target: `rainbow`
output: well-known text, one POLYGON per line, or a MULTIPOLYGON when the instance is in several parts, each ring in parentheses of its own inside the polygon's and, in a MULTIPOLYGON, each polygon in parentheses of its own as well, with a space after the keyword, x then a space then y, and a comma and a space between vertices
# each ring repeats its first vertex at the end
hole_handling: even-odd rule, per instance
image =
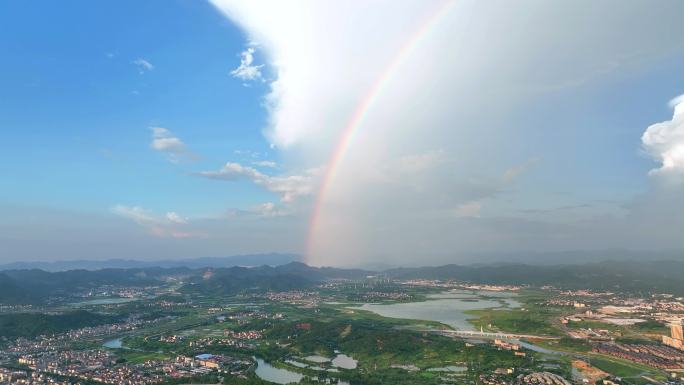
POLYGON ((322 214, 325 199, 343 161, 369 112, 378 100, 387 84, 392 80, 401 64, 405 61, 433 27, 437 24, 456 2, 452 0, 447 0, 436 9, 421 26, 407 41, 395 55, 381 75, 375 82, 355 109, 339 138, 327 165, 326 171, 322 179, 316 199, 310 217, 306 248, 305 263, 311 263, 313 257, 315 238, 322 214))

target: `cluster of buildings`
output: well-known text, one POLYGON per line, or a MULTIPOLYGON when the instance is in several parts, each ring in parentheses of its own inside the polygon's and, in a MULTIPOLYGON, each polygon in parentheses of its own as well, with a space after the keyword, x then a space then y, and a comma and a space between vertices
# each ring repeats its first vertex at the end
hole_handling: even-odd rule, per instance
POLYGON ((173 334, 175 335, 164 335, 159 338, 160 343, 161 342, 170 343, 178 343, 183 342, 186 338, 187 337, 181 335, 177 335, 173 334))
POLYGON ((656 368, 672 370, 679 369, 684 369, 684 352, 667 346, 657 345, 629 344, 607 343, 602 343, 595 346, 593 350, 599 353, 606 354, 636 362, 642 363, 656 368))
POLYGON ((102 325, 71 330, 65 333, 50 335, 42 335, 33 339, 17 338, 3 350, 7 353, 19 353, 19 354, 61 350, 69 343, 76 340, 94 337, 99 337, 118 334, 138 329, 141 327, 161 322, 168 319, 168 317, 163 317, 157 319, 144 321, 136 318, 130 318, 124 322, 111 324, 106 324, 102 325))
POLYGON ((150 360, 136 365, 118 361, 116 356, 110 352, 97 350, 46 352, 40 354, 29 354, 20 356, 18 360, 19 365, 24 365, 31 371, 0 369, 0 384, 19 384, 23 385, 38 384, 44 384, 65 385, 71 382, 59 382, 53 378, 69 378, 78 381, 94 381, 104 383, 122 385, 137 385, 154 384, 166 381, 171 378, 187 378, 207 375, 213 373, 223 373, 244 377, 246 372, 253 364, 249 361, 241 360, 233 357, 207 354, 202 354, 195 357, 186 357, 180 356, 173 360, 150 360))
POLYGON ((515 385, 572 385, 569 381, 562 377, 556 374, 548 372, 536 372, 529 374, 522 374, 517 377, 515 381, 515 385))
POLYGON ((427 287, 444 288, 447 289, 456 287, 452 282, 446 282, 438 280, 420 279, 412 279, 410 280, 404 280, 399 283, 402 285, 408 286, 423 287, 427 287))
POLYGON ((69 331, 64 336, 70 340, 98 336, 103 336, 116 334, 137 329, 143 322, 142 320, 132 319, 121 323, 98 325, 100 326, 86 327, 69 331))
POLYGON ((113 355, 105 351, 95 350, 89 350, 77 351, 66 350, 55 352, 45 352, 37 354, 29 354, 21 355, 18 359, 19 365, 25 365, 29 368, 35 371, 48 371, 62 375, 71 375, 78 372, 79 368, 100 367, 110 365, 114 363, 115 359, 113 355))
POLYGON ((409 294, 403 292, 397 291, 382 292, 378 291, 370 291, 359 294, 360 300, 369 301, 383 300, 404 301, 411 300, 412 296, 409 294))
POLYGON ((237 340, 232 338, 201 338, 189 342, 187 345, 196 349, 201 349, 208 348, 214 346, 230 346, 242 349, 254 349, 255 345, 241 340, 237 340))
MULTIPOLYGON (((662 342, 666 345, 677 349, 684 350, 684 341, 681 322, 684 318, 684 298, 675 298, 671 295, 661 294, 655 294, 645 298, 637 298, 626 295, 621 295, 610 292, 595 292, 584 290, 576 291, 563 291, 553 298, 546 301, 545 305, 558 306, 572 306, 581 311, 573 315, 561 317, 561 323, 568 326, 566 333, 573 338, 597 341, 609 341, 622 336, 622 330, 618 327, 639 327, 639 324, 649 322, 670 323, 671 335, 662 337, 662 342), (589 321, 590 327, 578 327, 572 323, 578 323, 583 321, 589 321)), ((649 330, 648 326, 644 334, 649 334, 653 337, 660 332, 649 330)))
POLYGON ((472 290, 495 291, 493 292, 510 291, 516 291, 520 290, 521 286, 511 285, 490 285, 484 284, 480 285, 476 285, 465 285, 461 286, 465 289, 472 290))
POLYGON ((611 318, 617 318, 616 325, 624 324, 628 325, 641 321, 640 317, 644 317, 669 322, 682 318, 676 314, 684 312, 684 298, 677 297, 667 294, 654 294, 647 298, 637 298, 626 295, 617 294, 612 292, 597 292, 586 290, 575 290, 573 291, 559 291, 557 296, 546 301, 546 305, 575 307, 579 309, 590 308, 597 309, 595 316, 605 318, 607 322, 611 322, 611 318), (625 317, 632 318, 625 323, 618 320, 625 317))
POLYGON ((160 370, 165 370, 163 362, 132 365, 121 363, 117 364, 115 356, 108 352, 96 350, 75 351, 67 350, 58 352, 47 352, 40 354, 19 356, 18 364, 25 365, 35 373, 107 383, 124 385, 149 384, 161 382, 166 379, 160 370))
POLYGON ((289 291, 287 292, 269 292, 264 294, 264 298, 273 301, 281 302, 296 303, 314 301, 318 302, 321 298, 317 292, 303 291, 289 291))
POLYGON ((254 340, 263 338, 263 333, 257 330, 241 331, 232 331, 227 328, 224 332, 224 334, 230 337, 235 339, 246 340, 254 340))
POLYGON ((221 373, 225 373, 240 376, 244 376, 244 372, 252 365, 252 362, 243 360, 233 357, 220 355, 216 355, 204 353, 196 356, 194 358, 182 356, 176 357, 176 362, 192 368, 215 370, 221 373))
POLYGON ((285 318, 285 315, 281 313, 270 313, 262 311, 255 310, 251 311, 243 311, 230 313, 223 317, 225 322, 225 319, 229 319, 233 321, 237 321, 238 325, 242 325, 256 319, 281 319, 285 318))
POLYGON ((486 374, 481 374, 479 377, 480 382, 484 385, 571 385, 571 382, 556 374, 548 372, 536 372, 518 375, 512 382, 510 379, 514 372, 514 370, 509 368, 499 368, 494 373, 486 374))
POLYGON ((495 339, 493 344, 501 349, 506 350, 513 351, 516 356, 526 357, 526 353, 525 352, 521 350, 521 345, 519 344, 513 343, 500 339, 495 339))
POLYGON ((81 385, 80 382, 75 382, 59 380, 42 373, 32 372, 21 370, 0 368, 0 385, 81 385))

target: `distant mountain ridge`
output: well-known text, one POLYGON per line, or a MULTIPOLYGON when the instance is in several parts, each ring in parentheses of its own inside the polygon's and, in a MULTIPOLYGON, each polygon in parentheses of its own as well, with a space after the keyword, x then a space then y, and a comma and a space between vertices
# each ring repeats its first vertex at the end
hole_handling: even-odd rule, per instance
POLYGON ((19 270, 7 270, 0 273, 0 304, 28 304, 41 303, 52 297, 67 296, 77 291, 93 289, 104 285, 140 287, 161 283, 167 276, 186 276, 191 274, 192 270, 185 268, 173 268, 165 269, 156 267, 144 269, 104 269, 92 271, 88 270, 72 270, 61 272, 49 272, 37 269, 19 270))
MULTIPOLYGON (((653 262, 669 260, 684 261, 684 250, 657 251, 639 251, 618 249, 547 252, 478 253, 453 255, 432 255, 416 259, 416 261, 433 260, 437 266, 448 266, 450 260, 457 260, 464 266, 506 264, 515 264, 539 266, 574 265, 582 265, 607 260, 653 262)), ((89 270, 96 270, 108 268, 123 269, 159 267, 165 268, 186 267, 194 269, 203 268, 224 268, 236 266, 247 266, 252 267, 264 265, 275 266, 285 265, 291 262, 303 262, 303 256, 292 253, 277 253, 250 254, 219 257, 207 257, 176 259, 144 260, 126 259, 88 260, 38 261, 20 261, 0 264, 0 271, 10 270, 37 269, 54 272, 80 269, 89 270)), ((347 268, 358 268, 370 271, 383 271, 400 268, 401 265, 386 263, 371 263, 343 267, 347 268)), ((424 266, 414 263, 404 265, 404 268, 414 268, 419 269, 424 266)), ((388 257, 382 260, 392 259, 388 257)))
POLYGON ((48 298, 106 285, 125 286, 143 286, 160 284, 172 276, 185 282, 180 291, 193 295, 229 295, 306 289, 332 279, 364 279, 370 276, 398 279, 426 279, 453 280, 465 283, 543 286, 550 285, 565 289, 585 289, 632 293, 646 295, 653 293, 669 293, 684 297, 684 261, 603 261, 583 264, 541 265, 511 264, 473 265, 446 265, 433 267, 397 268, 376 272, 368 270, 325 267, 312 267, 300 262, 292 262, 277 266, 264 265, 253 267, 236 266, 215 268, 157 267, 126 269, 74 270, 62 272, 48 272, 40 270, 7 270, 0 273, 0 304, 44 303, 48 298))
POLYGON ((185 267, 194 269, 211 267, 254 266, 268 265, 275 266, 301 260, 301 256, 296 254, 278 253, 268 253, 264 254, 251 254, 222 257, 206 257, 190 259, 166 260, 152 260, 148 261, 123 259, 95 260, 38 261, 20 262, 14 262, 0 265, 0 271, 13 270, 38 269, 53 272, 77 270, 123 269, 156 267, 167 268, 185 267))

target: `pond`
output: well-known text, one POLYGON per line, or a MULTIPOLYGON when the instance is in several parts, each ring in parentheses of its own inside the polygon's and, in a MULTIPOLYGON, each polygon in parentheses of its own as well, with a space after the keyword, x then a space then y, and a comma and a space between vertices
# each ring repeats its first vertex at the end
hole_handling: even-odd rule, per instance
POLYGON ((274 367, 260 358, 255 358, 257 362, 257 367, 255 373, 261 379, 279 384, 283 384, 298 383, 304 376, 301 374, 288 370, 274 367))
POLYGON ((113 349, 120 349, 123 347, 122 340, 121 338, 118 338, 110 340, 104 342, 102 346, 106 348, 113 349))
POLYGON ((427 369, 428 371, 435 372, 464 372, 468 370, 467 366, 446 366, 442 367, 439 367, 427 369))
POLYGON ((370 311, 384 317, 405 319, 435 321, 448 325, 459 330, 476 330, 467 320, 473 318, 464 312, 468 310, 476 310, 492 308, 513 308, 520 307, 520 303, 511 298, 501 298, 503 294, 497 293, 497 298, 484 299, 479 297, 482 293, 446 292, 429 296, 427 301, 389 304, 374 304, 368 303, 361 306, 350 308, 370 311))
POLYGON ((329 358, 318 355, 312 355, 304 357, 304 361, 305 360, 316 363, 320 363, 329 362, 330 360, 329 358))
POLYGON ((348 356, 344 354, 338 354, 331 362, 333 366, 344 369, 356 369, 357 367, 358 361, 349 356, 348 356))

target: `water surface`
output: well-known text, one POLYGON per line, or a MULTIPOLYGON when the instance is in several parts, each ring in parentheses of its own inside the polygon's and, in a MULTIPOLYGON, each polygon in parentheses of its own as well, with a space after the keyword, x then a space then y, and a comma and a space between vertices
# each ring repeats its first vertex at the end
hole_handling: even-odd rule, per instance
POLYGON ((279 384, 284 384, 297 383, 304 377, 302 374, 288 370, 274 367, 260 358, 256 358, 257 366, 255 373, 261 379, 279 384))
POLYGON ((138 300, 135 298, 125 298, 117 297, 115 298, 104 298, 88 300, 75 303, 71 304, 74 306, 83 306, 96 305, 119 304, 126 303, 138 300))
POLYGON ((312 355, 304 357, 305 360, 316 363, 320 363, 329 362, 330 360, 329 358, 318 355, 312 355))
POLYGON ((338 354, 331 362, 333 366, 334 366, 345 369, 356 369, 357 367, 358 361, 349 356, 348 356, 344 354, 338 354))
POLYGON ((435 295, 428 296, 428 300, 420 302, 413 302, 389 304, 374 304, 368 303, 354 308, 373 312, 384 317, 405 319, 435 321, 448 325, 459 330, 475 330, 468 320, 474 318, 464 312, 468 310, 478 310, 492 308, 505 308, 501 301, 503 300, 506 306, 512 308, 521 306, 518 302, 510 298, 485 299, 474 297, 464 297, 464 293, 447 292, 435 295))
POLYGON ((113 349, 119 349, 123 347, 122 340, 121 338, 118 338, 110 340, 104 342, 102 346, 106 348, 113 349))

